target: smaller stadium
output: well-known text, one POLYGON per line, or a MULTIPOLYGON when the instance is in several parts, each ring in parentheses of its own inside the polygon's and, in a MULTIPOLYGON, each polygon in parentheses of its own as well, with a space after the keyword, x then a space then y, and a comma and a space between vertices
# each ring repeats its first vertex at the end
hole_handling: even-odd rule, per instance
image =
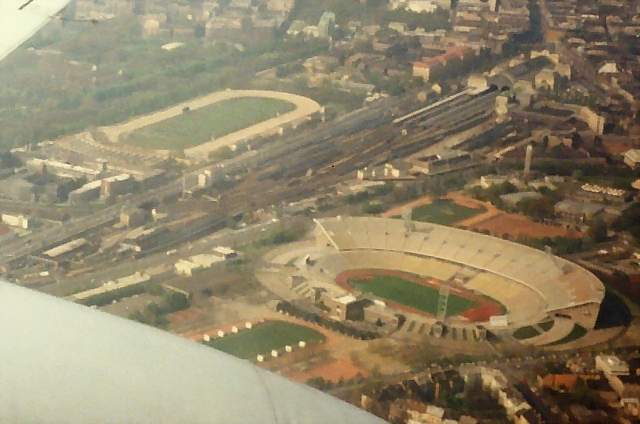
POLYGON ((148 150, 160 152, 183 151, 187 158, 198 160, 207 160, 210 154, 223 147, 233 148, 237 144, 280 133, 286 129, 294 128, 324 113, 324 109, 315 101, 306 97, 290 93, 266 90, 228 90, 211 93, 144 116, 140 116, 123 123, 99 128, 99 130, 113 146, 127 149, 148 150))
POLYGON ((236 328, 236 332, 225 334, 221 332, 217 336, 204 341, 205 344, 209 346, 242 359, 253 360, 260 356, 267 358, 272 356, 273 352, 285 353, 287 346, 290 350, 299 348, 300 344, 323 343, 325 339, 323 334, 309 327, 283 321, 276 321, 270 320, 255 325, 250 328, 236 328))
POLYGON ((457 334, 464 340, 482 340, 489 334, 537 346, 554 345, 575 335, 594 328, 605 293, 603 283, 589 271, 560 257, 519 244, 473 232, 430 223, 371 217, 337 217, 316 220, 311 240, 296 243, 277 249, 268 257, 269 265, 257 275, 261 281, 289 301, 307 301, 322 310, 333 319, 357 323, 400 335, 442 337, 448 333, 457 334))

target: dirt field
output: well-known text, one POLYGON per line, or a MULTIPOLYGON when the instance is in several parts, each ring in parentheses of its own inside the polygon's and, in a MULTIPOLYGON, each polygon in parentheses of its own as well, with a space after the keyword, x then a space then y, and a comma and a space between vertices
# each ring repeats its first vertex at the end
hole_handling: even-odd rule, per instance
POLYGON ((176 312, 169 315, 169 321, 172 326, 178 326, 183 325, 187 323, 194 322, 201 319, 207 315, 199 308, 195 308, 193 307, 188 309, 181 311, 176 312))
POLYGON ((576 238, 582 237, 582 233, 575 231, 566 229, 562 227, 543 224, 535 222, 523 215, 507 213, 499 210, 489 202, 483 202, 460 193, 450 193, 447 198, 453 200, 457 204, 471 208, 485 207, 486 212, 459 222, 454 226, 467 228, 479 231, 486 231, 495 236, 501 237, 505 234, 512 238, 524 237, 533 238, 556 237, 556 236, 576 238))
POLYGON ((455 226, 462 227, 468 227, 477 222, 480 222, 493 217, 501 213, 494 205, 489 202, 480 201, 464 195, 458 192, 447 194, 447 198, 462 206, 463 206, 475 209, 479 209, 484 208, 485 212, 461 221, 457 222, 455 226))
POLYGON ((292 380, 304 383, 310 379, 320 377, 335 383, 341 380, 348 380, 359 375, 365 377, 369 375, 368 371, 362 369, 353 364, 350 360, 332 360, 310 370, 303 372, 297 372, 285 373, 286 376, 292 380))
POLYGON ((558 236, 576 238, 582 237, 582 234, 576 231, 566 229, 562 227, 543 224, 534 222, 525 216, 500 212, 496 215, 487 219, 478 221, 466 226, 469 228, 480 231, 487 231, 491 234, 497 236, 502 236, 506 234, 512 238, 524 237, 533 238, 555 237, 558 236))

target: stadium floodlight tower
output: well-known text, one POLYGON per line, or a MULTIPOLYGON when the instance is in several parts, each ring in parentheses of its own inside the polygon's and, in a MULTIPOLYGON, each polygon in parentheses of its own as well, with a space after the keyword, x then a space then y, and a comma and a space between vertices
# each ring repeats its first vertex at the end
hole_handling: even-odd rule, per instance
POLYGON ((402 215, 403 221, 404 219, 405 233, 408 235, 413 232, 415 231, 415 225, 412 220, 412 208, 408 208, 404 210, 403 209, 402 215))
POLYGON ((437 308, 437 317, 439 321, 445 322, 447 315, 448 304, 450 292, 450 287, 444 284, 440 286, 439 293, 437 308))

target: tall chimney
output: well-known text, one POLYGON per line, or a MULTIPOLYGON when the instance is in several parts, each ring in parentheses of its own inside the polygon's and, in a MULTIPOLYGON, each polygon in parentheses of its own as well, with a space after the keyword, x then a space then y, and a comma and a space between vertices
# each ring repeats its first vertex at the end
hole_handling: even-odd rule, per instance
POLYGON ((524 171, 524 180, 528 180, 531 168, 532 158, 533 152, 533 148, 531 144, 528 144, 526 150, 525 158, 524 171))

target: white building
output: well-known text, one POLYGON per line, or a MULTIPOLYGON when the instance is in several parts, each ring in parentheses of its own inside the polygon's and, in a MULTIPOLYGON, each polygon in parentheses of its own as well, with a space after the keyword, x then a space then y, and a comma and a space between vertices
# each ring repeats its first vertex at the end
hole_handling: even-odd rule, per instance
POLYGON ((228 247, 220 246, 219 246, 213 249, 214 256, 215 255, 216 255, 226 260, 232 259, 237 257, 238 256, 238 252, 228 247))
POLYGON ((624 153, 624 163, 628 166, 633 169, 637 169, 640 165, 640 149, 630 149, 624 153))
POLYGON ((189 277, 200 271, 210 268, 215 263, 223 262, 225 260, 218 255, 208 254, 199 254, 186 259, 182 259, 175 263, 174 267, 176 274, 189 277))
POLYGON ((28 229, 30 225, 30 218, 23 215, 18 215, 2 214, 1 217, 2 223, 7 225, 24 229, 28 229))
POLYGON ((44 252, 43 254, 51 259, 57 259, 64 256, 74 252, 87 245, 88 244, 87 240, 83 238, 79 238, 55 247, 44 252))
POLYGON ((628 363, 622 360, 616 356, 610 355, 598 355, 595 359, 595 365, 596 369, 602 372, 607 375, 629 375, 630 372, 628 363))
POLYGON ((96 288, 76 293, 70 296, 70 300, 77 302, 84 303, 89 302, 99 296, 109 293, 119 292, 149 282, 151 279, 150 275, 145 273, 137 272, 136 273, 117 279, 114 281, 109 281, 96 288))

